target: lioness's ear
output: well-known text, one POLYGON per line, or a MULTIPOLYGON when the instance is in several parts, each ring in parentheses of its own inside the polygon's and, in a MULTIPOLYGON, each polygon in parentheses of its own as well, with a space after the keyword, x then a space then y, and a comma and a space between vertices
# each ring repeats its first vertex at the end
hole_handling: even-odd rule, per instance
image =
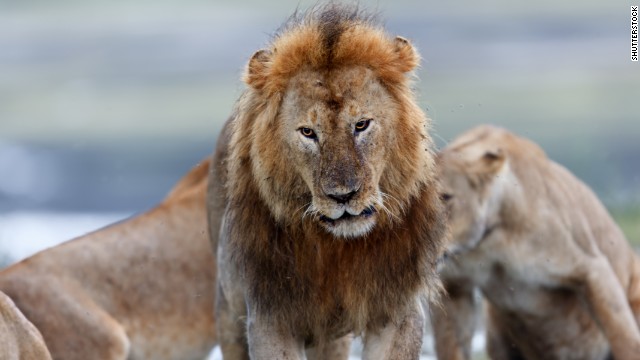
POLYGON ((419 65, 420 57, 417 51, 411 44, 408 40, 399 36, 394 39, 395 50, 398 56, 398 60, 399 70, 403 72, 408 72, 413 70, 419 65))
POLYGON ((486 151, 482 158, 482 160, 486 170, 489 172, 494 173, 498 172, 504 163, 505 161, 505 156, 503 150, 498 148, 498 149, 486 151))
POLYGON ((263 89, 267 82, 268 72, 272 54, 271 51, 262 49, 253 54, 253 55, 249 61, 244 79, 246 84, 258 90, 263 89))

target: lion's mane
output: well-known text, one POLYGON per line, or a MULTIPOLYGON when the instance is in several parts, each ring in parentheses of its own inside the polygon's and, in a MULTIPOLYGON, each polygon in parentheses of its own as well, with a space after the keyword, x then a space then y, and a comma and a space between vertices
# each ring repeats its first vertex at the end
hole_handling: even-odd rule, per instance
POLYGON ((257 299, 259 311, 313 333, 318 330, 343 331, 361 331, 370 326, 381 326, 390 321, 396 321, 414 295, 438 287, 434 269, 445 230, 443 212, 434 175, 434 153, 428 132, 429 121, 417 105, 411 87, 411 70, 417 66, 420 57, 406 40, 389 37, 373 18, 356 9, 329 4, 292 17, 274 37, 267 49, 257 52, 250 61, 245 77, 248 88, 237 103, 232 121, 228 124, 230 135, 226 164, 227 210, 223 227, 228 227, 230 256, 237 263, 250 298, 257 299), (300 211, 310 200, 309 189, 287 160, 287 150, 277 128, 280 106, 290 78, 302 70, 326 71, 347 66, 362 66, 373 71, 397 104, 399 122, 394 130, 396 134, 379 183, 380 189, 390 196, 385 204, 390 216, 381 217, 373 229, 360 239, 337 239, 300 211))

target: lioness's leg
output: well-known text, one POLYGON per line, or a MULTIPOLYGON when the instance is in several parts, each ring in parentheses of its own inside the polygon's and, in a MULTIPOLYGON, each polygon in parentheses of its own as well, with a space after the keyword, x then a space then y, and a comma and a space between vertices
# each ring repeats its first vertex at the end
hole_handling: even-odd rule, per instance
POLYGON ((41 334, 32 323, 28 321, 10 298, 0 291, 0 359, 51 360, 51 355, 45 345, 44 340, 41 334))
POLYGON ((634 255, 634 259, 631 271, 631 281, 629 286, 628 295, 628 300, 635 318, 637 326, 640 326, 640 258, 634 255))
POLYGON ((113 360, 125 360, 130 354, 130 341, 122 326, 94 302, 81 292, 59 286, 56 282, 45 278, 43 282, 29 284, 29 290, 25 292, 26 287, 20 288, 15 283, 3 284, 6 291, 26 317, 40 330, 53 359, 76 360, 96 359, 113 360))
POLYGON ((462 360, 471 358, 471 343, 475 329, 476 309, 473 294, 473 287, 470 282, 461 280, 443 282, 447 293, 442 296, 441 304, 436 304, 430 308, 431 318, 431 322, 434 334, 436 352, 439 360, 462 360))
POLYGON ((508 338, 501 326, 494 309, 488 302, 485 302, 485 311, 486 319, 485 323, 486 329, 486 350, 490 359, 495 360, 520 360, 524 359, 519 349, 508 338))
POLYGON ((348 359, 353 336, 350 334, 317 347, 309 348, 306 350, 307 360, 339 360, 348 359))
POLYGON ((223 293, 222 287, 218 286, 215 309, 216 319, 216 327, 219 344, 221 348, 222 353, 225 360, 249 360, 249 355, 244 320, 244 312, 240 315, 229 303, 224 292, 223 293))
POLYGON ((616 275, 605 257, 599 257, 589 262, 586 271, 584 293, 587 303, 604 332, 610 344, 614 358, 618 360, 637 359, 640 353, 640 331, 630 307, 626 294, 620 283, 611 279, 616 279, 616 275))
POLYGON ((364 342, 363 359, 368 360, 382 359, 387 360, 397 360, 418 359, 420 354, 422 344, 424 321, 424 315, 420 304, 417 300, 415 305, 410 309, 406 317, 398 324, 389 324, 378 333, 373 333, 369 331, 365 334, 364 342))

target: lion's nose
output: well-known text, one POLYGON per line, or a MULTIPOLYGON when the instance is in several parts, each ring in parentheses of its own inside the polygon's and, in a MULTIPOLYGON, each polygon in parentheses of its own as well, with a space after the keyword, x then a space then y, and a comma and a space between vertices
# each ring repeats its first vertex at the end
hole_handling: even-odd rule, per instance
POLYGON ((328 197, 334 200, 338 203, 340 204, 344 204, 350 200, 357 192, 357 190, 347 193, 339 194, 333 193, 335 194, 327 194, 328 197))

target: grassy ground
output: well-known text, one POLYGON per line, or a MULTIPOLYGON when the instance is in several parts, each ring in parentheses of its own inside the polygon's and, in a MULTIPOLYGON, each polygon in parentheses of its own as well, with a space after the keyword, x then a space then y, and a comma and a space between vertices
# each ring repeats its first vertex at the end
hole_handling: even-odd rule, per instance
POLYGON ((640 246, 640 204, 625 209, 613 210, 612 214, 614 218, 621 228, 629 241, 634 247, 639 248, 640 246))

